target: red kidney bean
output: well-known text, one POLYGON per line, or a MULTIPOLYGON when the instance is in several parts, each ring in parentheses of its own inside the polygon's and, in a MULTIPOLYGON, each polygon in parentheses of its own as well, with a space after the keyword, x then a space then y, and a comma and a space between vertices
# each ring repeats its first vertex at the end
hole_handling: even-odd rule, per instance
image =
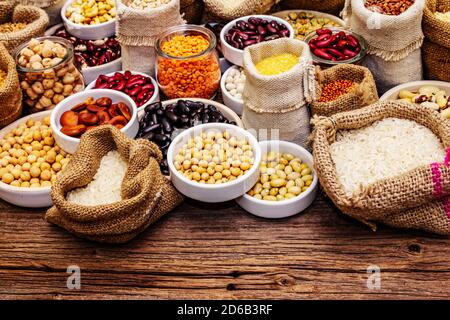
POLYGON ((361 50, 361 46, 357 38, 343 31, 334 32, 330 29, 325 28, 316 30, 317 36, 309 41, 309 46, 312 53, 318 57, 326 60, 335 61, 345 61, 354 58, 361 50))
POLYGON ((327 52, 334 56, 334 57, 338 59, 343 57, 344 55, 344 54, 337 50, 332 48, 327 48, 327 52))
POLYGON ((313 51, 314 54, 319 57, 327 60, 331 60, 333 59, 332 55, 329 54, 323 50, 318 48, 313 51))

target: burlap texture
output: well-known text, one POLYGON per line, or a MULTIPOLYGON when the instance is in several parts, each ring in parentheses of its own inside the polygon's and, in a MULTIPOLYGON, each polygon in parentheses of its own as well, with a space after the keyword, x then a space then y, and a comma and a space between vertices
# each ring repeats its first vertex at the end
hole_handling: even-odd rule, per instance
POLYGON ((242 119, 245 127, 258 130, 271 129, 278 129, 282 140, 294 141, 304 146, 310 132, 309 119, 309 113, 306 106, 315 96, 316 84, 310 51, 306 43, 295 39, 282 38, 248 47, 244 51, 244 67, 246 75, 245 89, 243 94, 244 106, 242 119), (300 56, 299 63, 290 70, 279 75, 271 76, 260 75, 254 66, 262 59, 282 53, 291 53, 300 56))
POLYGON ((427 108, 397 101, 380 102, 361 109, 336 114, 330 117, 315 117, 312 121, 316 127, 312 135, 313 143, 313 150, 316 171, 321 184, 326 193, 341 211, 357 219, 374 227, 376 222, 385 223, 397 227, 422 229, 440 234, 450 234, 449 221, 446 212, 450 212, 450 208, 444 210, 443 202, 450 194, 450 170, 447 159, 442 159, 442 163, 438 164, 440 189, 437 194, 436 177, 432 170, 432 164, 423 166, 397 177, 382 180, 365 187, 348 196, 338 178, 330 152, 330 146, 335 140, 337 131, 344 130, 358 129, 369 125, 376 121, 386 118, 393 117, 412 120, 428 128, 440 138, 447 151, 447 157, 450 157, 450 123, 446 122, 439 114, 427 108))
POLYGON ((126 6, 122 0, 116 0, 117 8, 116 36, 122 48, 122 63, 123 69, 138 71, 153 75, 155 70, 155 56, 154 45, 157 39, 158 35, 170 27, 185 23, 180 14, 180 0, 173 0, 167 4, 159 7, 145 10, 136 9, 126 6))
POLYGON ((0 34, 0 42, 4 42, 3 43, 10 53, 18 46, 23 43, 28 41, 32 38, 44 35, 44 33, 48 25, 49 21, 48 17, 44 10, 37 7, 31 6, 18 5, 16 6, 14 1, 2 1, 0 4, 0 23, 13 22, 23 22, 28 24, 24 29, 13 32, 0 34))
POLYGON ((450 11, 450 1, 446 0, 428 0, 424 9, 423 24, 423 29, 426 39, 422 48, 425 75, 427 79, 446 81, 450 81, 450 23, 437 19, 435 16, 436 11, 441 12, 446 12, 450 11))
POLYGON ((343 13, 343 17, 349 27, 355 32, 360 35, 366 40, 368 48, 368 53, 378 56, 387 61, 398 61, 403 59, 409 55, 414 51, 421 47, 424 37, 421 24, 425 0, 415 0, 414 4, 403 13, 397 16, 385 15, 373 12, 364 7, 364 1, 358 0, 346 0, 346 5, 343 13))
POLYGON ((44 10, 47 14, 49 18, 49 26, 52 26, 62 22, 61 14, 61 10, 66 1, 67 0, 15 0, 19 3, 23 5, 29 5, 38 7, 44 10))
POLYGON ((183 19, 185 19, 187 23, 192 24, 200 24, 204 9, 204 4, 202 0, 180 0, 180 11, 182 15, 183 19))
POLYGON ((45 215, 46 220, 59 226, 78 236, 95 241, 111 243, 121 243, 129 241, 176 206, 182 201, 182 197, 174 188, 168 179, 161 174, 158 162, 163 158, 160 149, 154 144, 144 139, 134 140, 127 137, 115 127, 109 126, 100 126, 84 134, 81 139, 79 147, 73 157, 52 188, 52 198, 54 205, 45 215), (68 202, 64 197, 70 190, 87 185, 96 173, 102 157, 112 150, 117 150, 128 162, 128 167, 122 183, 122 200, 111 204, 94 206, 85 206, 68 202))
POLYGON ((7 73, 4 83, 0 88, 0 127, 3 127, 11 123, 20 117, 22 110, 22 92, 19 86, 19 80, 15 62, 11 55, 2 43, 0 43, 0 69, 7 73))
POLYGON ((334 14, 338 14, 342 10, 344 6, 345 0, 325 0, 327 1, 321 0, 285 0, 281 2, 281 7, 284 9, 298 9, 311 10, 330 13, 334 14))
POLYGON ((318 80, 319 84, 317 97, 320 98, 322 89, 326 84, 339 80, 347 80, 355 82, 354 87, 351 92, 340 96, 335 101, 325 102, 314 101, 310 104, 311 110, 313 115, 328 116, 340 112, 354 110, 372 104, 378 100, 378 95, 376 85, 373 76, 369 69, 361 66, 349 64, 341 64, 327 69, 318 71, 318 80))
POLYGON ((422 49, 422 53, 424 73, 426 79, 435 80, 445 81, 450 82, 450 46, 449 48, 436 44, 425 39, 422 49))
POLYGON ((261 14, 266 13, 276 4, 282 0, 204 0, 206 11, 213 17, 220 20, 232 20, 244 16, 255 14, 261 14))

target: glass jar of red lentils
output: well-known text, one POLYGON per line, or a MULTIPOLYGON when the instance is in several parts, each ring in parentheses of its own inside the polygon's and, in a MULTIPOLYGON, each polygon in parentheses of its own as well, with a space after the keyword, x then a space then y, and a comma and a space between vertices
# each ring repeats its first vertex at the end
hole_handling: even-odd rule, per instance
POLYGON ((156 77, 159 85, 164 94, 170 99, 192 97, 211 99, 218 89, 221 75, 218 55, 216 51, 216 37, 211 31, 204 27, 192 25, 181 25, 167 29, 158 39, 155 46, 157 59, 156 62, 156 77))

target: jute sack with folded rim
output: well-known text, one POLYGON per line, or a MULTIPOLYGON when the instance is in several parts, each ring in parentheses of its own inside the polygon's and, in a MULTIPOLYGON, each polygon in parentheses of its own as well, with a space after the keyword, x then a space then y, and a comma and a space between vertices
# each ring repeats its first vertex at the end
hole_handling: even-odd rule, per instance
POLYGON ((421 229, 440 234, 450 235, 450 207, 449 203, 450 189, 450 147, 450 123, 441 118, 440 114, 428 108, 395 101, 387 102, 379 102, 365 108, 336 114, 329 117, 314 117, 312 121, 315 126, 312 136, 315 167, 320 182, 324 190, 338 208, 345 213, 375 228, 377 222, 401 228, 412 228, 421 229), (412 120, 428 128, 439 137, 447 151, 447 156, 441 162, 423 166, 409 172, 393 178, 385 179, 361 188, 350 196, 345 191, 337 176, 336 169, 330 151, 330 145, 335 141, 337 132, 341 130, 349 130, 362 128, 382 119, 390 117, 412 120))
POLYGON ((262 14, 266 13, 276 4, 282 0, 204 0, 206 10, 210 16, 220 20, 232 20, 244 16, 255 14, 262 14))
POLYGON ((44 33, 48 25, 49 21, 47 14, 41 9, 33 6, 15 5, 15 1, 2 1, 0 4, 0 23, 13 22, 15 23, 20 22, 28 23, 24 29, 13 32, 0 34, 0 40, 5 46, 9 52, 13 52, 16 47, 32 38, 44 35, 44 33))
POLYGON ((272 129, 278 130, 280 139, 292 141, 304 146, 310 132, 309 117, 309 112, 307 108, 307 103, 314 99, 316 87, 314 70, 308 45, 304 42, 296 39, 282 38, 245 48, 243 61, 246 78, 245 88, 243 96, 244 104, 242 120, 246 128, 257 130, 260 140, 278 138, 269 136, 264 137, 264 132, 270 133, 272 129), (259 74, 255 65, 264 58, 283 53, 291 53, 299 57, 299 63, 288 71, 278 75, 268 76, 259 74))
POLYGON ((325 0, 327 1, 321 0, 285 0, 281 2, 282 9, 298 9, 311 10, 330 13, 337 14, 342 10, 344 6, 345 0, 325 0))
POLYGON ((64 0, 15 0, 20 4, 25 5, 29 5, 38 7, 44 10, 47 14, 49 18, 49 26, 52 26, 62 22, 61 14, 61 10, 66 1, 64 0))
POLYGON ((363 37, 367 43, 368 54, 363 61, 362 64, 370 69, 373 74, 378 87, 378 92, 381 94, 394 86, 408 82, 423 79, 421 49, 424 37, 421 24, 425 0, 415 0, 413 5, 400 15, 397 16, 385 15, 368 10, 364 5, 364 1, 360 0, 346 0, 346 5, 343 11, 343 17, 349 27, 355 32, 363 37))
POLYGON ((354 82, 353 88, 350 92, 340 96, 336 99, 332 101, 326 102, 313 101, 310 105, 311 109, 313 115, 328 116, 340 112, 357 109, 372 104, 378 100, 378 95, 376 85, 374 79, 370 70, 362 66, 347 64, 340 64, 327 69, 318 71, 318 84, 317 97, 320 98, 322 89, 326 84, 339 80, 348 80, 354 82))
POLYGON ((424 9, 423 24, 423 30, 426 38, 422 50, 425 74, 427 79, 431 79, 445 81, 450 81, 450 23, 437 18, 436 19, 435 12, 446 12, 450 11, 450 1, 446 0, 428 0, 424 9))
POLYGON ((0 43, 0 69, 7 73, 6 78, 0 88, 0 127, 3 127, 11 123, 20 117, 22 110, 22 93, 19 84, 19 80, 15 62, 11 55, 2 43, 0 43))
POLYGON ((135 140, 129 138, 113 126, 107 125, 93 129, 83 135, 78 148, 66 168, 57 179, 51 194, 54 206, 48 210, 45 216, 46 220, 59 226, 80 237, 100 242, 113 243, 123 243, 129 241, 180 203, 183 198, 175 189, 167 178, 161 174, 159 164, 162 158, 161 151, 155 144, 143 139, 135 140), (121 186, 122 200, 111 204, 92 206, 85 206, 69 202, 64 198, 68 192, 73 189, 86 186, 92 179, 98 169, 101 160, 110 150, 117 150, 129 164, 121 186))
POLYGON ((136 9, 126 6, 123 0, 116 0, 117 8, 116 37, 121 45, 122 65, 124 70, 132 70, 142 72, 153 76, 155 72, 155 55, 154 46, 158 36, 160 34, 168 28, 185 23, 180 14, 180 0, 173 0, 166 4, 156 8, 148 8, 144 10, 136 9))

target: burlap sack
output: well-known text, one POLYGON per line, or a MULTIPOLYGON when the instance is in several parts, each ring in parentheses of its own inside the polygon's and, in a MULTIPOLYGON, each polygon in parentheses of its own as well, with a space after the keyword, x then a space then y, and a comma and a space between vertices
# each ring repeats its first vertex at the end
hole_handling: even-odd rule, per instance
POLYGON ((320 182, 326 193, 340 210, 357 219, 374 227, 376 222, 384 223, 397 227, 422 229, 440 234, 450 234, 450 206, 445 204, 450 193, 450 142, 450 124, 441 118, 439 114, 427 108, 397 101, 379 102, 370 106, 357 110, 335 114, 330 117, 315 117, 312 121, 315 126, 312 136, 315 167, 320 182), (397 177, 379 181, 361 189, 348 196, 338 178, 333 160, 330 153, 330 146, 335 140, 337 131, 356 129, 370 125, 374 122, 389 117, 393 117, 411 120, 427 127, 440 138, 447 151, 447 157, 442 162, 423 166, 397 177))
MULTIPOLYGON (((307 107, 307 103, 314 99, 316 86, 311 56, 308 45, 304 42, 294 39, 283 38, 247 47, 244 51, 244 67, 246 75, 245 89, 243 94, 244 106, 242 119, 246 129, 265 130, 275 129, 279 130, 279 139, 293 141, 304 146, 310 132, 309 119, 309 113, 307 107), (300 57, 300 62, 290 70, 279 75, 271 76, 260 75, 255 66, 260 60, 280 53, 291 53, 300 57)), ((266 137, 260 136, 260 140, 278 138, 278 137, 266 137)))
POLYGON ((317 99, 320 99, 322 88, 329 83, 339 80, 349 80, 355 82, 354 87, 351 92, 340 96, 336 100, 328 102, 319 102, 319 100, 313 101, 310 105, 312 114, 314 115, 329 116, 336 113, 346 111, 357 109, 372 104, 378 100, 378 95, 374 79, 370 70, 362 66, 347 64, 341 64, 318 72, 318 82, 317 99))
POLYGON ((422 48, 425 76, 428 79, 447 81, 450 81, 450 23, 436 18, 435 15, 436 11, 441 12, 446 12, 450 11, 450 1, 446 0, 428 0, 424 9, 423 24, 423 29, 426 39, 422 48))
POLYGON ((282 0, 204 0, 206 10, 210 16, 216 19, 223 20, 232 20, 244 16, 255 14, 262 14, 266 13, 276 4, 282 0))
POLYGON ((188 24, 200 24, 204 9, 204 4, 202 0, 180 0, 180 11, 182 15, 183 19, 185 19, 188 24))
POLYGON ((47 14, 49 18, 49 26, 52 26, 62 22, 61 14, 61 10, 66 1, 64 0, 16 0, 19 4, 26 5, 35 6, 40 8, 44 10, 47 14))
POLYGON ((122 51, 122 66, 124 70, 130 70, 142 72, 147 74, 153 76, 155 72, 155 56, 154 45, 157 39, 158 35, 170 27, 185 23, 180 14, 180 0, 173 0, 167 4, 153 9, 148 8, 144 10, 136 9, 126 6, 122 0, 116 0, 117 12, 116 35, 117 39, 121 45, 122 51))
POLYGON ((28 41, 32 38, 44 35, 44 33, 48 25, 49 21, 47 14, 41 9, 33 6, 15 5, 15 1, 2 1, 0 4, 0 23, 13 22, 23 22, 29 24, 23 29, 18 31, 7 33, 0 33, 0 42, 2 42, 11 54, 15 48, 21 44, 28 41))
POLYGON ((421 22, 423 13, 424 4, 424 0, 415 0, 414 4, 403 13, 397 16, 384 15, 370 11, 364 5, 364 1, 360 0, 346 0, 346 6, 343 12, 343 17, 349 27, 355 32, 363 37, 367 41, 368 54, 362 63, 372 71, 378 87, 378 92, 381 94, 396 85, 411 81, 414 81, 423 79, 422 70, 422 62, 420 48, 422 45, 424 36, 422 30, 421 22))
POLYGON ((11 55, 8 52, 4 45, 0 42, 0 69, 7 73, 4 83, 0 87, 0 127, 3 127, 11 123, 20 117, 22 110, 22 93, 19 84, 19 80, 15 62, 11 55))
POLYGON ((325 0, 327 1, 321 0, 285 0, 281 2, 281 7, 284 9, 298 9, 311 10, 330 13, 337 15, 344 7, 345 0, 325 0))
POLYGON ((174 188, 168 179, 161 174, 159 164, 162 158, 161 150, 154 144, 144 139, 134 140, 127 137, 115 127, 109 126, 102 126, 91 130, 82 136, 79 147, 73 157, 52 188, 51 194, 54 205, 45 215, 45 219, 66 229, 70 232, 78 236, 95 241, 111 243, 121 243, 129 241, 176 206, 182 201, 182 197, 174 188), (70 190, 87 185, 96 173, 102 157, 112 150, 117 150, 128 162, 128 168, 122 183, 122 200, 108 205, 85 206, 68 202, 64 197, 70 190))

